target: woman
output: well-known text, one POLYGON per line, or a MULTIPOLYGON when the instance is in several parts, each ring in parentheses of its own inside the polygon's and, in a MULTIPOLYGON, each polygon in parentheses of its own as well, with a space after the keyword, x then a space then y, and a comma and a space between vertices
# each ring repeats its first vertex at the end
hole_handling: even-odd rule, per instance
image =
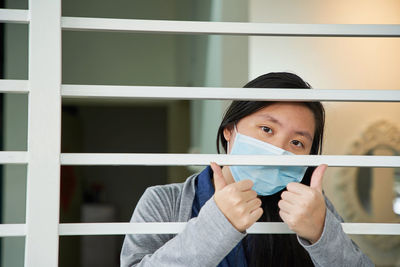
MULTIPOLYGON (((373 266, 372 262, 365 256, 343 231, 340 224, 342 220, 322 191, 322 177, 327 165, 322 165, 317 168, 296 167, 248 166, 218 166, 215 162, 204 170, 188 178, 185 183, 151 187, 146 190, 136 207, 131 222, 188 222, 184 230, 176 235, 126 235, 121 254, 121 266, 373 266), (271 234, 247 235, 246 230, 257 221, 284 222, 297 234, 271 234)), ((263 154, 267 155, 296 154, 303 155, 321 153, 324 123, 324 108, 319 102, 307 102, 303 103, 287 102, 233 101, 226 113, 218 130, 217 145, 219 152, 219 142, 228 154, 263 154)), ((268 73, 248 83, 245 87, 260 88, 302 88, 311 89, 309 85, 296 75, 288 73, 268 73)))

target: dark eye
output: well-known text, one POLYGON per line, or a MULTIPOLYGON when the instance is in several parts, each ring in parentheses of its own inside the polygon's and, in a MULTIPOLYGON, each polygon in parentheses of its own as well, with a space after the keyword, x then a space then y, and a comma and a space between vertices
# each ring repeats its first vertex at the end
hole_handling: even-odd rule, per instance
POLYGON ((268 133, 272 133, 272 129, 266 126, 262 126, 261 128, 264 132, 268 133))
POLYGON ((291 143, 298 147, 304 147, 303 143, 301 143, 301 142, 297 140, 293 140, 292 142, 291 140, 291 143))

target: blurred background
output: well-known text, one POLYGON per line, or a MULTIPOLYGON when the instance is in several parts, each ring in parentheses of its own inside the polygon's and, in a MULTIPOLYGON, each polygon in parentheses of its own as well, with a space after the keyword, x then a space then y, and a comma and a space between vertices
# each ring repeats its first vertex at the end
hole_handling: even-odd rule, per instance
MULTIPOLYGON (((62 84, 140 85, 175 86, 241 87, 249 80, 270 71, 286 71, 296 73, 317 89, 400 89, 400 38, 278 37, 262 37, 83 32, 63 31, 62 36, 62 84)), ((182 153, 216 153, 216 132, 224 111, 230 101, 75 100, 62 99, 62 152, 93 153, 117 152, 182 153)), ((63 0, 62 5, 62 16, 173 20, 290 23, 379 24, 400 24, 400 2, 396 0, 301 0, 251 0, 247 1, 229 0, 149 0, 145 1, 125 0, 63 0)), ((182 167, 114 167, 106 166, 90 167, 62 166, 61 173, 60 219, 62 223, 91 222, 128 222, 139 198, 148 186, 184 181, 188 175, 201 169, 182 167)), ((327 114, 323 154, 400 155, 400 103, 370 103, 324 102, 327 114)), ((392 168, 329 168, 324 180, 324 190, 346 222, 377 222, 400 223, 400 170, 392 168)), ((123 236, 60 237, 60 266, 119 266, 119 257, 123 236)), ((0 24, 0 79, 28 79, 28 26, 20 24, 0 24)), ((27 149, 28 99, 26 95, 0 94, 0 145, 2 150, 23 151, 27 149)), ((25 223, 26 166, 3 165, 0 174, 0 223, 25 223)), ((377 266, 400 266, 400 236, 352 236, 353 240, 373 259, 377 266)), ((1 238, 0 266, 24 266, 24 237, 1 238)), ((1 8, 28 9, 28 0, 0 0, 1 8)))

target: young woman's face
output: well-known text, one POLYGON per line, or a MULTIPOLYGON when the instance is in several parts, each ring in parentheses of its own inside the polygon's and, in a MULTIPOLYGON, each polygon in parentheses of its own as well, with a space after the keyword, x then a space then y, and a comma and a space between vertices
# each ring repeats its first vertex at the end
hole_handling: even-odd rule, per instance
MULTIPOLYGON (((311 110, 301 103, 287 102, 279 102, 270 105, 240 120, 236 126, 238 132, 240 133, 271 144, 296 154, 309 154, 312 146, 315 128, 315 123, 314 116, 311 110)), ((230 150, 234 146, 235 133, 234 129, 229 129, 225 128, 224 133, 224 137, 229 143, 230 150)))

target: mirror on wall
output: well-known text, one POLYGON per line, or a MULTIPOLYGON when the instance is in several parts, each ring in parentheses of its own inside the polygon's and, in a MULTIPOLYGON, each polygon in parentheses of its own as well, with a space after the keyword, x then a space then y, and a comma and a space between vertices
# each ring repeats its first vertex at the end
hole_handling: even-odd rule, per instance
MULTIPOLYGON (((345 167, 341 168, 336 168, 333 178, 333 194, 331 194, 331 199, 340 215, 341 215, 346 223, 400 223, 400 168, 390 168, 345 167)), ((385 120, 380 120, 371 124, 357 136, 352 138, 351 146, 349 148, 347 154, 352 155, 381 156, 400 156, 400 132, 399 127, 395 124, 385 120)), ((360 247, 379 266, 394 266, 393 263, 400 262, 400 236, 394 235, 353 235, 352 238, 360 247)))
MULTIPOLYGON (((388 214, 393 213, 398 216, 400 215, 400 168, 358 168, 356 176, 356 191, 358 199, 365 212, 371 216, 378 215, 373 210, 386 209, 379 214, 388 214), (374 187, 385 187, 386 193, 388 194, 390 205, 386 205, 378 200, 374 202, 373 195, 373 191, 374 187)), ((366 152, 365 155, 382 156, 399 156, 400 152, 394 147, 388 144, 383 143, 377 145, 366 152)), ((384 217, 382 218, 376 218, 378 221, 387 219, 384 217)))

